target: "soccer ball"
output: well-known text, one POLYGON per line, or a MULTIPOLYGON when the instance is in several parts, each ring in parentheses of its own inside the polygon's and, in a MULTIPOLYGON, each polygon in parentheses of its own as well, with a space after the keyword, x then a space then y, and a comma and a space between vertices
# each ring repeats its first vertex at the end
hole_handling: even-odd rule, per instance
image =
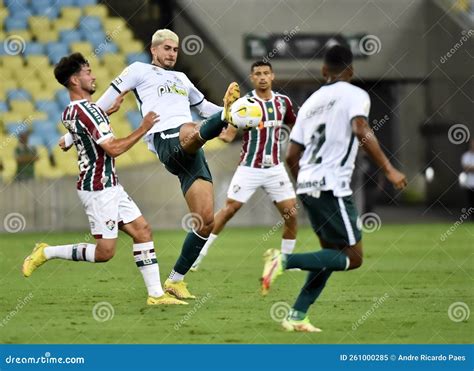
POLYGON ((262 120, 263 116, 262 108, 258 102, 250 97, 242 97, 237 100, 233 103, 231 107, 231 111, 232 123, 235 127, 244 129, 249 128, 257 127, 262 120))

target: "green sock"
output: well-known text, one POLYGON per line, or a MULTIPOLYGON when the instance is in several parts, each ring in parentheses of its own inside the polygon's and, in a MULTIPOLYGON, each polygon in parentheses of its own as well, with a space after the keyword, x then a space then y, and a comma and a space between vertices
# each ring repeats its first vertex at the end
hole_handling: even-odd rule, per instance
POLYGON ((199 255, 200 252, 207 240, 198 235, 194 231, 190 231, 187 235, 183 243, 181 254, 176 262, 174 267, 174 271, 184 276, 189 270, 199 255))
POLYGON ((293 307, 295 311, 300 312, 305 314, 308 310, 310 306, 314 303, 319 296, 323 290, 332 272, 331 270, 321 269, 323 270, 309 272, 305 284, 301 290, 299 295, 293 307))
POLYGON ((221 119, 221 115, 222 111, 219 111, 202 122, 199 132, 202 139, 206 141, 214 138, 220 135, 223 128, 227 126, 227 123, 221 119))
POLYGON ((286 257, 284 264, 285 269, 298 268, 302 270, 313 271, 318 271, 325 268, 332 271, 338 271, 345 270, 347 267, 348 258, 346 254, 340 250, 330 249, 323 249, 316 252, 309 253, 289 254, 286 257))

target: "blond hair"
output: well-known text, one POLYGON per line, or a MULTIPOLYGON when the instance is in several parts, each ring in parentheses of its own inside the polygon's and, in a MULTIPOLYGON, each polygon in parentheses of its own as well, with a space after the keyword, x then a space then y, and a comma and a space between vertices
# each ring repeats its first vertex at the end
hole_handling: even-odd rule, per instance
POLYGON ((159 29, 153 34, 152 39, 152 45, 158 45, 162 43, 166 40, 170 40, 174 41, 179 44, 179 39, 178 35, 174 32, 168 29, 159 29))

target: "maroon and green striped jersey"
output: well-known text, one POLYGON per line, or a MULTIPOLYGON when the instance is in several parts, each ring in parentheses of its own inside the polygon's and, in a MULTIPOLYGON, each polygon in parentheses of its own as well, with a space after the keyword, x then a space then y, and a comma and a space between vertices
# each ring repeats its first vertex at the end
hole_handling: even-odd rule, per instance
POLYGON ((94 103, 84 99, 70 102, 62 115, 62 122, 73 138, 78 154, 78 164, 80 173, 78 178, 77 185, 77 190, 94 191, 102 190, 105 188, 117 185, 118 181, 115 169, 115 160, 105 152, 100 143, 113 136, 108 117, 104 111, 94 103))
POLYGON ((294 125, 296 118, 291 100, 287 96, 272 91, 272 98, 267 101, 262 99, 257 96, 255 90, 246 95, 254 99, 261 105, 263 113, 262 123, 257 127, 244 132, 240 160, 240 165, 258 168, 266 168, 278 165, 281 161, 281 151, 282 143, 288 140, 290 128, 294 125))

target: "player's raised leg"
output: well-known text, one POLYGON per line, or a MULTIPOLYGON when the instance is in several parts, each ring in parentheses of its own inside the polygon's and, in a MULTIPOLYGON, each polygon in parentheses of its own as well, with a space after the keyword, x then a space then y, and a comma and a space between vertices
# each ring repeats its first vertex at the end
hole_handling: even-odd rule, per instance
POLYGON ((47 261, 54 259, 61 259, 75 261, 86 261, 94 263, 106 262, 114 256, 115 252, 116 239, 97 239, 96 244, 82 243, 71 244, 51 246, 45 243, 37 243, 31 254, 25 258, 22 269, 22 271, 25 277, 29 277, 33 272, 47 261))
POLYGON ((223 230, 228 221, 232 218, 243 205, 243 203, 229 198, 226 201, 225 206, 218 211, 214 216, 214 227, 198 257, 191 267, 191 271, 197 271, 204 258, 207 254, 208 250, 217 238, 219 233, 223 230))
POLYGON ((224 96, 224 106, 223 110, 212 115, 202 122, 200 126, 193 123, 188 123, 181 126, 179 136, 180 144, 185 152, 190 154, 194 154, 203 146, 205 142, 219 136, 222 131, 228 124, 232 122, 230 111, 232 105, 240 96, 240 90, 239 86, 236 82, 232 82, 229 86, 224 96))
POLYGON ((133 238, 133 255, 136 264, 141 273, 147 289, 148 294, 147 305, 186 305, 187 303, 178 299, 171 295, 163 291, 160 278, 159 266, 156 255, 151 229, 148 223, 144 217, 140 216, 129 223, 124 224, 119 228, 133 238))
POLYGON ((165 282, 165 290, 180 299, 194 299, 195 297, 188 290, 184 281, 184 277, 195 261, 207 240, 214 226, 214 220, 213 211, 214 207, 213 192, 213 186, 211 182, 201 179, 196 179, 184 195, 190 212, 195 216, 194 228, 188 233, 184 241, 181 253, 169 277, 165 282))

